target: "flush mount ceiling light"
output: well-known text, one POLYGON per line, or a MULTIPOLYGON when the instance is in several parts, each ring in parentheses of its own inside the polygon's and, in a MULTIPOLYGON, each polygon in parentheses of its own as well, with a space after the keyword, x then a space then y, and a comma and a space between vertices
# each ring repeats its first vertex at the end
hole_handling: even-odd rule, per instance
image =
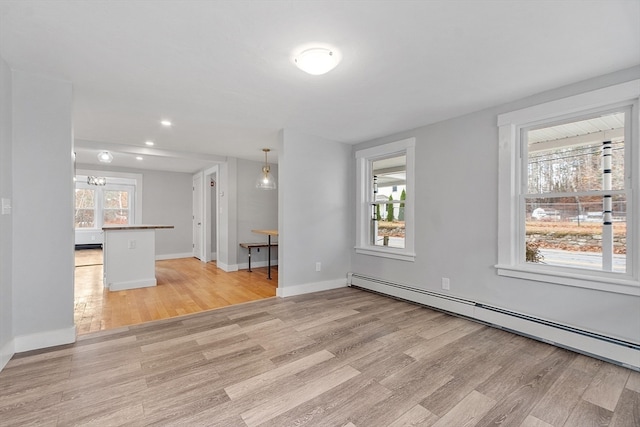
POLYGON ((163 120, 160 122, 163 126, 168 127, 172 126, 172 122, 168 120, 163 120))
POLYGON ((267 161, 267 154, 271 149, 266 148, 262 150, 265 154, 265 163, 263 167, 262 166, 262 171, 259 175, 256 181, 256 188, 260 189, 271 190, 276 189, 277 185, 274 177, 270 172, 270 167, 267 161))
POLYGON ((334 49, 330 49, 322 47, 315 47, 304 50, 293 59, 297 67, 306 72, 313 75, 321 75, 326 73, 335 68, 341 59, 339 53, 334 49))
POLYGON ((111 163, 112 159, 113 161, 113 156, 110 152, 106 151, 103 151, 98 154, 98 160, 103 163, 111 163))
POLYGON ((154 146, 154 142, 152 141, 147 141, 144 143, 148 146, 154 146))

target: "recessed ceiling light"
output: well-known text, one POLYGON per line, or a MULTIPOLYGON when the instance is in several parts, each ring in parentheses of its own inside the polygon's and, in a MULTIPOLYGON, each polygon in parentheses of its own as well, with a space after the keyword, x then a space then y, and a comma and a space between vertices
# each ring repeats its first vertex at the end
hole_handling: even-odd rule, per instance
POLYGON ((144 159, 143 158, 142 156, 136 156, 136 160, 140 161, 144 159))
POLYGON ((98 154, 98 159, 100 162, 107 163, 111 163, 112 159, 113 161, 113 156, 110 152, 106 151, 103 151, 98 154))
POLYGON ((162 120, 161 123, 163 126, 168 127, 172 126, 172 122, 168 120, 162 120))
POLYGON ((154 146, 154 142, 152 141, 147 141, 144 143, 148 146, 154 146))
POLYGON ((293 59, 297 67, 308 73, 314 75, 320 75, 325 74, 337 66, 341 58, 339 52, 336 50, 323 47, 315 47, 304 50, 293 59))

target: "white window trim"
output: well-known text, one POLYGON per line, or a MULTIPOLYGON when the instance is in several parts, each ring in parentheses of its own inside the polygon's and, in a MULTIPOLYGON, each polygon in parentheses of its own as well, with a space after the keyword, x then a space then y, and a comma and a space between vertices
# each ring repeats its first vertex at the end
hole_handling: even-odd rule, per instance
POLYGON ((520 129, 544 122, 602 109, 618 105, 631 106, 631 137, 629 142, 629 160, 633 176, 627 175, 631 192, 631 202, 627 208, 631 218, 637 219, 640 214, 640 140, 639 135, 640 111, 640 79, 499 115, 498 119, 499 135, 499 190, 498 223, 498 263, 496 267, 498 275, 504 276, 619 293, 640 296, 640 228, 631 221, 627 221, 627 256, 631 261, 631 271, 625 274, 601 272, 540 265, 527 264, 520 260, 524 244, 521 240, 519 218, 519 194, 521 187, 520 165, 521 161, 520 144, 520 129))
POLYGON ((415 261, 415 217, 414 213, 415 201, 415 137, 356 151, 356 183, 357 187, 356 194, 357 210, 356 242, 355 251, 359 254, 409 261, 415 261), (373 193, 372 183, 370 179, 372 160, 389 157, 406 153, 406 197, 404 201, 405 229, 405 248, 397 248, 370 245, 369 233, 371 209, 370 205, 371 201, 369 195, 373 193))
MULTIPOLYGON (((81 169, 76 171, 76 179, 86 183, 87 176, 105 176, 115 178, 107 182, 117 184, 125 184, 134 185, 135 189, 133 211, 133 224, 142 224, 142 194, 143 174, 106 171, 90 170, 81 169)), ((80 230, 96 230, 94 229, 77 229, 80 230)))

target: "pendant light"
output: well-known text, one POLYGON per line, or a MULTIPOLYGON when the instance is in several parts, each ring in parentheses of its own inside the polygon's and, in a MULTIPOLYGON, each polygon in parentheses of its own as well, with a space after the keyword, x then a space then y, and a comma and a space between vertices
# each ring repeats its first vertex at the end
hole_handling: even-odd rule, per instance
POLYGON ((277 188, 276 182, 273 176, 270 172, 270 167, 267 161, 267 154, 271 149, 265 148, 262 150, 265 154, 265 163, 263 167, 262 166, 262 171, 258 177, 256 181, 256 188, 268 190, 272 190, 277 188))

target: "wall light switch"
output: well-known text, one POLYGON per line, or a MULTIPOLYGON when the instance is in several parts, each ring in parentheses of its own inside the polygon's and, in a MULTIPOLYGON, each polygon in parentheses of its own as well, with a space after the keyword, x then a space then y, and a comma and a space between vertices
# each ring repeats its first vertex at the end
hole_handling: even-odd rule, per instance
POLYGON ((128 243, 128 248, 131 249, 135 249, 136 247, 136 240, 129 240, 128 243))
POLYGON ((321 271, 321 262, 316 262, 316 270, 317 272, 321 271))
POLYGON ((6 198, 2 198, 1 201, 1 213, 2 215, 6 215, 11 214, 12 207, 11 206, 11 199, 6 198))
POLYGON ((442 278, 442 289, 446 290, 450 290, 450 279, 448 278, 442 278))

